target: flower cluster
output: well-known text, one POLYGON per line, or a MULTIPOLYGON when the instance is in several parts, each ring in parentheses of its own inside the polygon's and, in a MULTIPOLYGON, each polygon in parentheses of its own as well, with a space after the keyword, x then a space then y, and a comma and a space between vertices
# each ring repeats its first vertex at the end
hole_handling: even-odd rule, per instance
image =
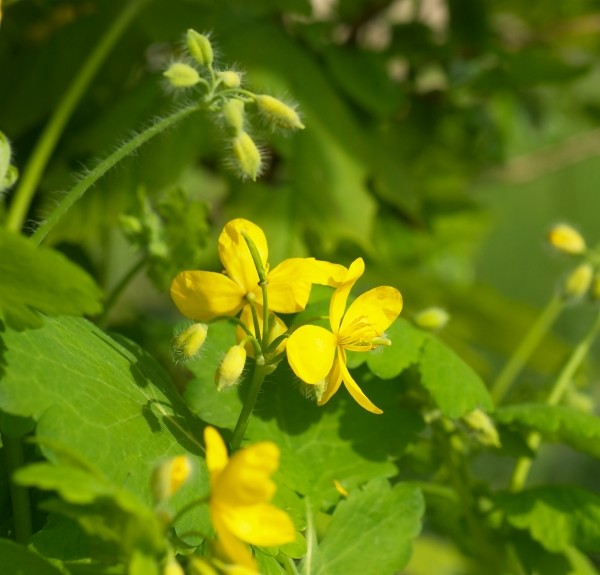
POLYGON ((256 94, 242 87, 243 81, 243 74, 235 70, 215 68, 214 54, 212 44, 207 36, 190 29, 186 35, 186 51, 188 56, 182 60, 172 62, 164 74, 171 87, 177 90, 200 88, 205 107, 217 116, 227 132, 230 151, 230 161, 241 177, 256 180, 264 166, 263 154, 249 133, 246 115, 246 106, 254 107, 260 116, 274 129, 295 130, 304 128, 299 116, 293 107, 270 95, 256 94))
MULTIPOLYGON (((360 257, 348 267, 311 258, 293 258, 285 260, 271 270, 268 259, 268 245, 263 231, 249 220, 235 219, 226 224, 219 238, 219 255, 225 271, 221 273, 205 271, 184 271, 175 278, 171 287, 171 295, 179 310, 186 316, 200 322, 209 322, 225 318, 235 320, 238 325, 238 343, 226 354, 217 374, 217 384, 220 389, 235 384, 242 374, 246 357, 243 348, 255 357, 257 365, 276 367, 284 351, 294 373, 304 382, 313 387, 319 405, 325 404, 337 391, 343 383, 355 400, 369 412, 382 413, 365 395, 347 370, 346 351, 367 351, 391 343, 385 336, 385 331, 398 316, 402 308, 402 297, 396 288, 385 286, 375 288, 363 294, 347 307, 349 293, 364 271, 364 262, 360 257), (334 287, 329 312, 330 329, 308 324, 288 328, 278 314, 290 314, 305 310, 313 283, 334 287)), ((191 342, 199 342, 203 336, 185 333, 180 336, 183 347, 196 348, 191 342)), ((201 334, 205 334, 205 329, 193 328, 201 334)))

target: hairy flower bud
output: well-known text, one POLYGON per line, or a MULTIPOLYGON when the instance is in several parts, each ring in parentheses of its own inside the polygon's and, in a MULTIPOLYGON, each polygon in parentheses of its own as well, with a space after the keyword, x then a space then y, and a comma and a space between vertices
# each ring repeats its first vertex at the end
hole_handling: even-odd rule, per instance
POLYGON ((240 345, 235 345, 230 348, 219 366, 215 378, 216 385, 219 391, 223 390, 237 384, 242 374, 245 365, 246 357, 246 351, 244 346, 240 345))
POLYGON ((442 308, 436 307, 430 307, 416 314, 414 319, 416 324, 421 328, 435 331, 443 328, 449 321, 450 317, 447 311, 442 308))
POLYGON ((232 141, 232 149, 236 165, 243 176, 255 180, 260 172, 262 165, 262 156, 257 146, 247 132, 241 131, 232 141))
POLYGON ((239 73, 232 71, 229 70, 225 71, 217 72, 217 76, 225 87, 231 89, 238 88, 241 84, 241 77, 239 73))
POLYGON ((592 283, 594 271, 592 265, 586 262, 581 264, 574 269, 567 278, 564 285, 564 292, 567 297, 576 298, 583 296, 589 289, 592 283))
POLYGON ((268 95, 255 95, 255 101, 259 111, 274 125, 284 129, 304 129, 304 126, 295 110, 278 99, 268 95))
POLYGON ((244 122, 244 102, 237 98, 230 98, 222 105, 222 114, 226 125, 231 131, 234 136, 237 136, 243 132, 244 122))
POLYGON ((492 421, 486 413, 479 409, 475 409, 462 417, 462 421, 477 434, 477 437, 481 444, 496 447, 500 447, 500 441, 498 433, 492 421))
POLYGON ((195 323, 176 336, 173 343, 173 356, 176 361, 185 361, 190 359, 198 354, 205 341, 207 336, 208 326, 202 323, 195 323))
POLYGON ((151 488, 153 496, 156 502, 160 502, 167 499, 180 489, 190 476, 192 471, 192 464, 190 460, 187 456, 182 455, 171 458, 159 464, 153 471, 151 482, 151 488))
POLYGON ((192 87, 201 81, 198 71, 193 67, 181 62, 174 62, 162 75, 166 77, 171 85, 176 88, 185 88, 192 87))
POLYGON ((212 65, 214 58, 213 49, 208 37, 192 29, 187 30, 186 40, 187 46, 190 53, 199 64, 205 66, 209 67, 212 65))
POLYGON ((551 229, 548 234, 548 241, 558 251, 572 255, 576 255, 584 253, 586 249, 586 244, 584 239, 576 229, 566 224, 558 224, 551 229))

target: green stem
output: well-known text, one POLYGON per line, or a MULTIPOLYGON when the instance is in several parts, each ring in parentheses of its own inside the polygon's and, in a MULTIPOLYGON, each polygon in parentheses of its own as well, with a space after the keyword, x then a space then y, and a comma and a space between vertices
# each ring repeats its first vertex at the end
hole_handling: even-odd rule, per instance
MULTIPOLYGON (((546 400, 546 405, 553 406, 558 404, 561 400, 576 372, 588 353, 591 346, 600 331, 600 312, 599 312, 590 328, 579 343, 574 349, 566 363, 557 378, 546 400)), ((512 491, 520 491, 525 484, 533 461, 531 457, 520 457, 516 464, 510 483, 510 487, 512 491)), ((530 432, 527 437, 527 443, 534 452, 539 446, 543 437, 538 432, 530 432)))
POLYGON ((184 516, 188 513, 193 510, 197 507, 201 505, 207 504, 209 500, 209 495, 198 499, 193 500, 180 509, 173 517, 170 521, 170 525, 173 526, 184 516))
POLYGON ((89 188, 107 172, 122 160, 151 139, 187 116, 200 109, 200 105, 195 103, 178 110, 167 116, 158 120, 151 126, 121 146, 114 152, 95 167, 72 188, 62 199, 56 208, 45 221, 41 223, 32 236, 33 241, 39 245, 74 203, 80 199, 89 188))
POLYGON ((7 228, 16 231, 20 230, 26 217, 35 192, 51 155, 65 127, 86 90, 111 51, 145 2, 147 0, 134 0, 125 4, 123 9, 91 53, 74 79, 44 129, 23 172, 8 213, 6 222, 7 228))
POLYGON ((316 537, 313 513, 309 497, 305 497, 306 517, 306 536, 307 547, 305 556, 303 560, 303 567, 302 571, 303 575, 310 575, 312 571, 312 567, 314 551, 316 544, 316 537))
POLYGON ((277 559, 281 565, 282 564, 287 575, 299 575, 295 565, 293 560, 282 552, 278 552, 277 559))
MULTIPOLYGON (((17 485, 11 480, 10 483, 10 494, 12 505, 15 540, 20 543, 24 543, 28 540, 32 533, 31 509, 28 488, 17 485)), ((6 465, 8 469, 9 475, 24 465, 24 458, 21 440, 2 434, 1 437, 5 455, 6 465)))
POLYGON ((103 311, 97 322, 98 326, 102 328, 106 327, 107 320, 111 310, 116 302, 130 282, 147 263, 147 259, 144 257, 138 261, 131 267, 114 287, 106 299, 103 311))
POLYGON ((556 294, 549 302, 525 336, 517 348, 492 385, 491 390, 491 395, 497 405, 500 404, 510 389, 514 381, 524 367, 532 353, 539 344, 544 336, 548 331, 564 307, 564 300, 556 294))
POLYGON ((257 364, 259 362, 255 363, 253 377, 249 389, 233 433, 231 444, 231 450, 237 450, 240 446, 248 425, 250 416, 252 412, 261 387, 268 370, 266 366, 257 364))

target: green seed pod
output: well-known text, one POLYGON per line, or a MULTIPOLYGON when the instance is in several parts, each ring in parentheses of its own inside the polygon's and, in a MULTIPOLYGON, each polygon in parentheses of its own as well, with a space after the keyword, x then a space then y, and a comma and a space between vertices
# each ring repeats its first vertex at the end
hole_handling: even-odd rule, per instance
POLYGON ((222 109, 223 118, 227 127, 231 131, 232 135, 237 136, 243 131, 244 123, 244 102, 237 98, 230 98, 223 104, 222 109))
POLYGON ((188 49, 190 53, 199 64, 205 66, 209 67, 213 64, 214 56, 212 46, 207 36, 203 35, 192 29, 187 30, 186 40, 188 49))
POLYGON ((244 369, 246 358, 246 351, 244 346, 236 345, 230 348, 219 366, 215 378, 215 382, 219 391, 226 389, 238 383, 244 369))
POLYGON ((192 87, 201 81, 200 77, 196 69, 184 63, 177 62, 170 65, 170 66, 163 74, 168 80, 171 85, 176 88, 187 88, 192 87))
POLYGON ((225 87, 231 89, 238 88, 241 84, 241 76, 237 73, 233 71, 222 71, 217 73, 217 76, 225 87))
POLYGON ((296 111, 291 107, 285 104, 276 98, 268 95, 256 95, 255 99, 258 109, 269 122, 278 127, 285 129, 305 129, 296 111))
POLYGON ((232 149, 236 165, 243 177, 248 177, 255 181, 262 167, 262 156, 257 146, 247 132, 241 131, 232 141, 232 149))

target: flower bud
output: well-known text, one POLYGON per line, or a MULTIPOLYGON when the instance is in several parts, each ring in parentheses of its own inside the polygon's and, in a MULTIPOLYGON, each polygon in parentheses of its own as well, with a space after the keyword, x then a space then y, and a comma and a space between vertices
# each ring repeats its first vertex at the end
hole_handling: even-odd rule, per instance
POLYGON ((203 35, 192 29, 187 30, 186 40, 188 49, 190 53, 199 64, 205 66, 209 67, 213 64, 214 56, 212 46, 207 36, 203 35))
POLYGON ((202 323, 195 323, 176 336, 173 343, 173 356, 176 361, 186 361, 196 356, 199 352, 205 341, 207 336, 208 326, 202 323))
POLYGON ((589 289, 592 283, 594 271, 592 265, 586 262, 581 264, 575 268, 567 278, 564 285, 564 293, 567 297, 576 298, 583 296, 589 289))
POLYGON ((246 357, 246 351, 244 346, 240 345, 235 345, 230 348, 219 366, 215 378, 218 391, 221 391, 237 384, 242 374, 245 365, 246 357))
POLYGON ((449 321, 450 317, 447 311, 439 307, 430 307, 416 314, 414 319, 416 324, 420 327, 424 329, 435 331, 442 329, 449 321))
POLYGON ((225 87, 231 89, 238 88, 241 84, 241 76, 237 72, 231 71, 222 71, 217 73, 217 76, 225 87))
POLYGON ((191 556, 188 565, 188 571, 189 575, 218 575, 217 570, 204 559, 196 556, 191 556))
POLYGON ((348 492, 341 484, 338 480, 334 479, 333 481, 335 489, 337 490, 339 494, 346 498, 347 496, 348 498, 348 492))
POLYGON ((4 180, 8 171, 10 164, 12 152, 10 143, 7 137, 0 130, 0 183, 4 180))
POLYGON ((232 141, 232 149, 236 164, 240 171, 243 177, 248 177, 255 181, 262 167, 262 159, 260 151, 252 139, 247 132, 241 131, 232 141))
POLYGON ((230 128, 233 135, 237 136, 243 132, 244 120, 244 102, 237 98, 230 98, 223 104, 222 109, 223 118, 228 128, 230 128))
POLYGON ((170 558, 165 566, 163 570, 163 575, 185 575, 185 572, 181 566, 176 560, 175 558, 170 558))
POLYGON ((276 98, 268 95, 255 95, 255 101, 259 110, 272 124, 284 129, 305 129, 296 111, 291 107, 285 104, 276 98))
POLYGON ((554 248, 561 252, 572 255, 576 255, 584 253, 586 249, 586 244, 584 239, 576 229, 566 224, 558 224, 551 229, 548 234, 548 241, 554 248))
POLYGON ((156 502, 160 502, 167 499, 177 492, 190 476, 192 471, 192 464, 190 460, 187 456, 182 455, 171 458, 161 463, 154 469, 151 480, 151 488, 153 496, 156 502))
POLYGON ((194 86, 201 81, 200 77, 196 69, 189 65, 181 62, 174 62, 163 74, 168 80, 171 85, 176 88, 186 88, 194 86))
POLYGON ((590 295, 593 300, 600 300, 600 273, 596 272, 593 279, 591 288, 590 295))
POLYGON ((500 441, 498 433, 492 421, 486 413, 479 409, 475 409, 462 417, 462 421, 471 429, 475 432, 480 443, 487 446, 500 447, 500 441))

